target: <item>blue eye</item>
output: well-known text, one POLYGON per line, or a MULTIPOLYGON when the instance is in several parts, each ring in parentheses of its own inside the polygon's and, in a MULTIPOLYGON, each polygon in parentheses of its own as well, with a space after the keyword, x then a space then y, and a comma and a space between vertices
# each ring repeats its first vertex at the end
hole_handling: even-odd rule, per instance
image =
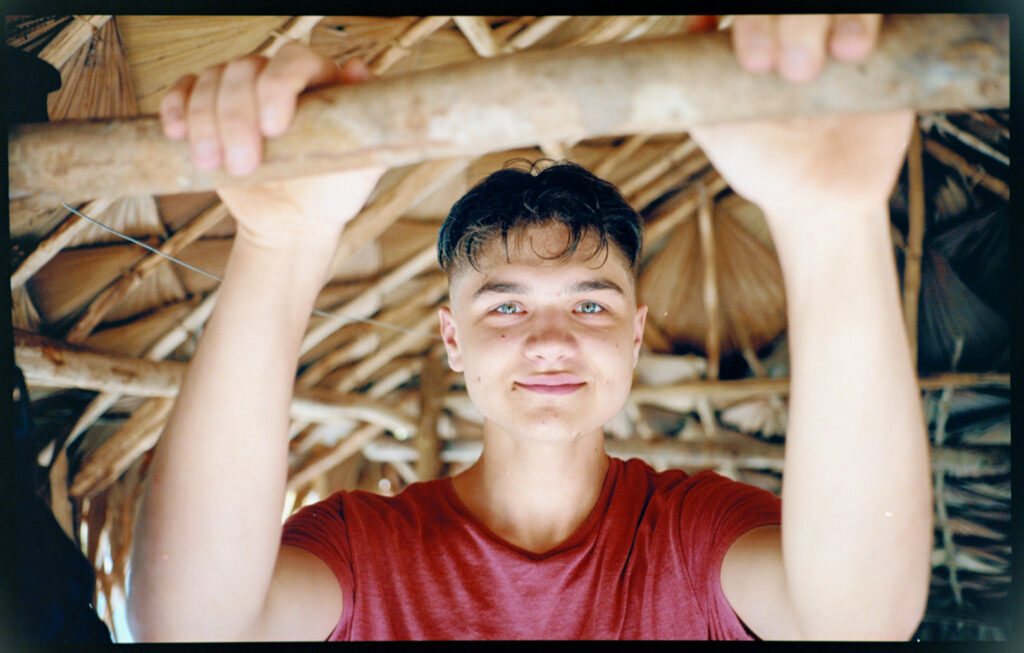
POLYGON ((503 314, 513 314, 519 312, 519 308, 516 304, 510 303, 507 303, 500 305, 494 309, 497 312, 503 314))
POLYGON ((599 304, 591 301, 587 301, 579 305, 577 310, 582 313, 591 314, 600 312, 605 309, 599 304))

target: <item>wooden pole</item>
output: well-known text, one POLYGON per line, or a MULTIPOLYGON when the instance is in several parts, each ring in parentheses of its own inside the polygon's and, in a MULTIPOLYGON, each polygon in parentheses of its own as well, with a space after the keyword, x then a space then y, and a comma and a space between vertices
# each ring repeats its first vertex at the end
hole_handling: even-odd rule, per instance
MULTIPOLYGON (((83 230, 91 223, 71 212, 68 217, 53 231, 40 242, 34 251, 25 258, 11 277, 11 291, 16 290, 29 280, 32 276, 55 256, 83 230)), ((82 213, 91 217, 96 217, 110 206, 114 200, 102 199, 92 201, 77 209, 82 213)))
POLYGON ((907 335, 913 364, 916 370, 918 357, 917 340, 918 307, 921 279, 921 266, 925 220, 925 206, 921 136, 920 129, 915 125, 908 150, 908 234, 904 268, 903 305, 907 335))
POLYGON ((684 132, 694 125, 747 119, 911 108, 919 111, 1003 107, 1009 104, 1009 21, 1006 15, 912 15, 887 18, 877 49, 865 63, 830 62, 814 83, 788 84, 775 75, 750 75, 741 69, 731 49, 728 35, 721 32, 548 51, 533 50, 379 79, 369 83, 321 89, 303 98, 290 132, 266 144, 265 164, 253 174, 239 180, 222 171, 199 171, 190 164, 187 143, 165 139, 155 117, 20 125, 9 131, 9 196, 13 209, 42 208, 100 197, 190 192, 375 165, 399 166, 429 159, 481 154, 545 142, 573 141, 603 135, 684 132))
POLYGON ((420 410, 419 427, 415 441, 418 454, 416 473, 420 481, 432 480, 440 475, 442 464, 439 456, 441 443, 437 429, 437 422, 443 407, 443 397, 447 390, 443 348, 435 346, 424 360, 419 376, 421 406, 420 410))
POLYGON ((923 144, 924 150, 945 165, 952 167, 958 171, 967 179, 979 184, 1005 200, 1009 200, 1010 196, 1009 187, 1005 182, 988 174, 981 166, 972 164, 964 158, 930 138, 925 138, 923 144))
POLYGON ((179 252, 199 238, 204 233, 230 214, 223 203, 219 202, 201 213, 164 242, 158 250, 164 254, 151 253, 140 261, 131 269, 126 271, 91 301, 84 313, 70 329, 65 337, 66 342, 77 344, 84 342, 107 313, 114 306, 152 274, 168 263, 168 256, 177 256, 179 252))
MULTIPOLYGON (((15 362, 22 370, 29 385, 117 392, 132 396, 161 397, 175 396, 188 363, 172 361, 157 361, 95 352, 14 328, 15 362)), ((716 401, 735 401, 766 394, 789 394, 789 379, 773 377, 718 381, 696 380, 660 386, 635 385, 630 394, 630 401, 659 405, 679 397, 709 396, 716 401)), ((918 379, 921 390, 933 390, 947 387, 1010 387, 1010 373, 945 373, 918 379)), ((312 389, 296 389, 295 397, 310 400, 305 404, 312 413, 319 404, 329 411, 337 410, 338 406, 370 407, 369 403, 352 400, 335 392, 312 389)), ((420 326, 424 326, 437 317, 432 310, 420 326)), ((293 407, 292 415, 297 417, 306 411, 293 407)), ((446 400, 465 394, 456 392, 447 394, 446 400)))
MULTIPOLYGON (((29 385, 56 387, 71 387, 136 396, 170 398, 176 396, 188 365, 184 362, 148 360, 126 356, 103 354, 15 329, 15 363, 21 368, 29 385)), ((416 425, 401 413, 377 401, 313 388, 295 389, 290 411, 292 417, 320 423, 342 422, 360 420, 374 423, 384 428, 407 434, 415 433, 416 425)))
MULTIPOLYGON (((620 458, 638 457, 662 462, 667 466, 695 469, 713 468, 730 463, 740 468, 765 469, 781 472, 783 468, 784 445, 767 443, 737 432, 721 430, 714 440, 686 441, 664 437, 652 440, 605 438, 604 442, 607 453, 620 458)), ((1011 460, 1006 451, 972 448, 931 447, 931 469, 967 477, 1009 472, 1011 460)), ((412 462, 417 460, 418 452, 414 445, 387 438, 380 438, 363 444, 362 451, 367 459, 380 462, 412 462)), ((445 463, 473 463, 482 451, 482 440, 457 439, 445 441, 439 458, 445 463)))

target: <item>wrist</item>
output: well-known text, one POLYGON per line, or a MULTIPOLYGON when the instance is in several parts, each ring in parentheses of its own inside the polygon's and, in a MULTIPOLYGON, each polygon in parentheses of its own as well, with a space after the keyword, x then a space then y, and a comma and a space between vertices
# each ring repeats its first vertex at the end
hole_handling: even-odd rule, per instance
POLYGON ((887 205, 861 206, 800 207, 792 203, 784 208, 766 209, 765 215, 787 284, 792 279, 831 272, 873 253, 890 256, 892 244, 889 226, 889 214, 887 205))
POLYGON ((295 260, 299 257, 324 258, 330 260, 337 248, 338 243, 344 225, 303 225, 302 229, 265 231, 254 229, 241 222, 237 222, 235 239, 236 247, 243 247, 261 252, 264 256, 278 256, 295 260))

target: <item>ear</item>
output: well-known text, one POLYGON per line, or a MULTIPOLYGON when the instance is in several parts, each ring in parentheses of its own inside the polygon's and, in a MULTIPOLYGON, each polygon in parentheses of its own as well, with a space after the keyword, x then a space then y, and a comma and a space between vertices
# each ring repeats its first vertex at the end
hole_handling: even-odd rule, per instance
POLYGON ((634 350, 634 368, 637 365, 642 342, 645 324, 648 311, 648 306, 644 304, 640 304, 637 309, 634 327, 634 340, 633 344, 634 350))
POLYGON ((449 306, 442 306, 439 310, 439 315, 441 335, 446 349, 449 367, 455 372, 463 372, 464 370, 462 358, 457 339, 457 329, 454 317, 449 306))

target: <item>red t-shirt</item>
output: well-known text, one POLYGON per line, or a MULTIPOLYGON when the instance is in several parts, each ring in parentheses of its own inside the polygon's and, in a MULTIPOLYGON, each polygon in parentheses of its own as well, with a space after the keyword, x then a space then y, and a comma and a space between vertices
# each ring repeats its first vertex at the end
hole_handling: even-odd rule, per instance
POLYGON ((474 517, 456 495, 449 478, 411 485, 395 498, 359 491, 338 493, 298 511, 285 522, 283 544, 298 546, 322 558, 336 574, 343 592, 344 610, 329 640, 554 639, 752 639, 721 592, 720 564, 731 543, 752 527, 780 523, 781 500, 769 492, 706 471, 690 476, 677 469, 658 473, 642 461, 612 458, 597 504, 575 533, 560 545, 542 555, 525 551, 499 538, 474 517))

